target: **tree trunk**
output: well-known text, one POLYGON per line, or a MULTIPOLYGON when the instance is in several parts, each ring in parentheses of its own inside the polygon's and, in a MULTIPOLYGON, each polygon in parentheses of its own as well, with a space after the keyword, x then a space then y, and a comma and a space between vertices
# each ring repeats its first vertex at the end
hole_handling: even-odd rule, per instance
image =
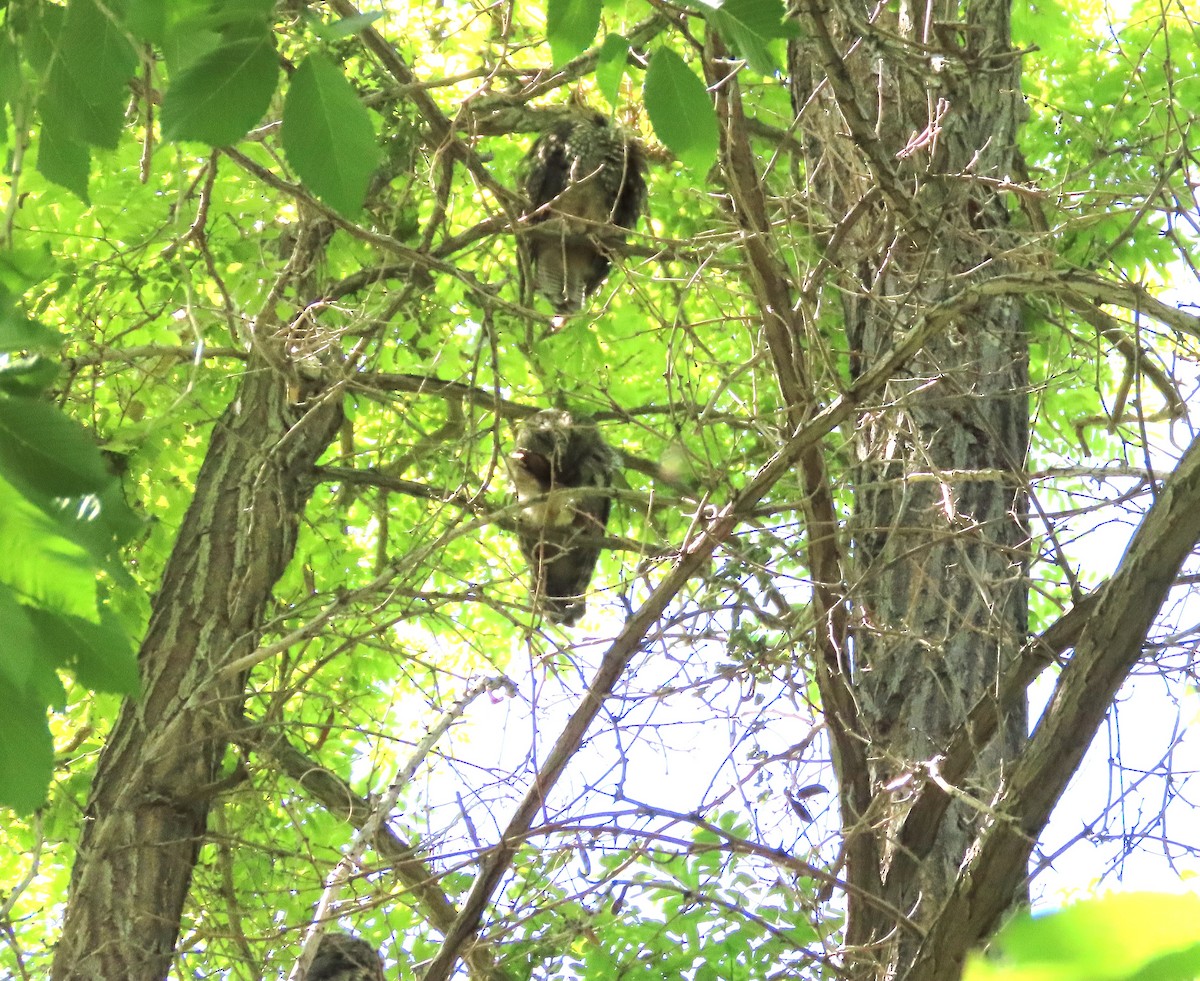
POLYGON ((235 664, 255 649, 265 604, 294 551, 299 519, 311 491, 311 467, 335 436, 342 418, 341 401, 333 392, 305 406, 294 405, 296 383, 255 356, 232 403, 215 426, 195 492, 164 573, 140 656, 142 696, 125 704, 99 760, 71 882, 68 911, 53 966, 54 981, 158 981, 167 975, 180 928, 180 921, 232 726, 240 715, 246 671, 235 664))
MULTIPOLYGON (((924 347, 878 403, 863 408, 853 439, 855 488, 849 568, 850 656, 861 738, 867 746, 871 797, 887 802, 881 813, 843 812, 846 836, 874 835, 882 868, 855 869, 853 848, 847 848, 851 884, 883 884, 883 900, 924 928, 935 919, 1024 739, 1027 723, 1024 708, 1007 713, 1000 735, 978 754, 975 768, 939 824, 927 855, 900 857, 896 844, 914 788, 936 773, 937 756, 973 704, 996 687, 1001 667, 1015 657, 1026 637, 1028 539, 1023 470, 1028 441, 1026 342, 1016 297, 986 298, 924 347)), ((1003 254, 1012 246, 1005 205, 990 184, 1017 169, 1016 133, 1022 114, 1018 59, 1009 47, 1009 0, 972 0, 960 22, 953 4, 883 13, 869 26, 872 8, 844 0, 829 7, 801 7, 811 33, 790 50, 793 91, 806 151, 813 207, 824 212, 830 228, 825 259, 838 269, 852 377, 869 370, 921 314, 967 287, 1004 272, 1003 254)), ((920 937, 851 893, 847 945, 875 945, 877 958, 856 976, 901 977, 910 965, 920 937)))

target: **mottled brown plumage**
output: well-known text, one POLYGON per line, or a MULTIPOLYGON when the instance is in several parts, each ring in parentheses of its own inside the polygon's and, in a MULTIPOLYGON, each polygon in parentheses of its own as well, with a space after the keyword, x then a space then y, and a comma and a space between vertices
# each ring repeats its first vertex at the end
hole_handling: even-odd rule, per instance
POLYGON ((306 981, 384 981, 383 964, 379 954, 367 941, 339 932, 332 932, 322 935, 315 955, 306 977, 306 981))
POLYGON ((546 297, 560 315, 580 310, 586 297, 598 289, 610 269, 610 251, 624 242, 624 234, 613 229, 633 229, 645 206, 644 160, 639 146, 597 112, 586 110, 577 112, 539 137, 526 157, 522 186, 534 209, 530 221, 534 225, 549 223, 526 240, 536 290, 546 297))
POLYGON ((551 621, 573 626, 586 610, 585 594, 602 549, 598 541, 604 534, 610 510, 609 491, 618 462, 617 455, 603 440, 595 426, 561 410, 543 410, 523 422, 518 430, 515 447, 508 460, 508 470, 518 501, 524 505, 518 517, 518 542, 531 570, 533 595, 551 621))

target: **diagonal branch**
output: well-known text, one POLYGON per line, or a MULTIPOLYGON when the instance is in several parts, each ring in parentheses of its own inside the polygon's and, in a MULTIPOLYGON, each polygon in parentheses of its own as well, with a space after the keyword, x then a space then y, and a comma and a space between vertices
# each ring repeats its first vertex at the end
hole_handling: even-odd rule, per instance
POLYGON ((1107 304, 1121 308, 1135 314, 1144 314, 1182 333, 1195 337, 1200 337, 1200 317, 1175 307, 1156 298, 1145 288, 1135 283, 1114 281, 1096 274, 1080 271, 1074 271, 1060 274, 1061 283, 1067 288, 1064 298, 1069 300, 1072 293, 1089 301, 1107 304))
MULTIPOLYGON (((863 819, 872 798, 869 775, 856 702, 845 670, 847 623, 843 586, 845 579, 837 516, 825 462, 824 448, 818 442, 797 456, 797 469, 804 495, 808 563, 813 585, 817 682, 825 707, 836 759, 849 879, 858 892, 875 895, 881 887, 879 850, 876 835, 866 832, 863 819)), ((713 38, 704 64, 708 85, 716 92, 723 164, 745 238, 744 247, 750 269, 750 277, 780 390, 793 425, 799 425, 819 403, 799 343, 803 333, 793 300, 796 285, 786 265, 779 259, 771 231, 763 186, 749 141, 739 87, 735 76, 719 77, 718 68, 728 64, 718 38, 713 38)), ((852 944, 861 919, 852 915, 850 932, 852 944)))
POLYGON ((1025 694, 1028 687, 1054 659, 1075 645, 1103 592, 1103 587, 1084 597, 1042 634, 1028 642, 1009 667, 996 693, 990 692, 981 697, 946 743, 945 752, 936 760, 940 781, 927 781, 909 810, 899 835, 895 857, 886 882, 903 881, 931 851, 942 819, 952 799, 942 785, 957 785, 972 768, 979 754, 997 732, 1001 719, 1025 694))
MULTIPOLYGON (((273 729, 248 726, 237 731, 234 738, 239 745, 266 760, 277 770, 287 775, 330 812, 360 830, 365 828, 374 811, 372 802, 356 794, 351 786, 338 775, 295 748, 282 734, 273 729)), ((441 931, 449 930, 457 911, 439 884, 437 876, 418 855, 417 850, 394 832, 385 822, 372 830, 369 842, 382 858, 390 863, 392 871, 414 897, 431 924, 441 931)), ((466 957, 473 975, 487 981, 504 981, 505 972, 493 963, 485 948, 476 948, 466 957)))
MULTIPOLYGON (((307 932, 302 954, 288 978, 293 981, 305 975, 312 961, 332 908, 344 886, 360 863, 363 853, 380 835, 399 798, 429 754, 454 723, 460 719, 473 701, 483 694, 512 686, 506 678, 493 677, 471 686, 427 728, 407 760, 394 777, 386 792, 372 803, 370 812, 333 870, 327 875, 324 889, 315 909, 312 923, 307 932)), ((475 959, 483 969, 480 973, 485 977, 498 973, 490 960, 485 956, 475 959)), ((415 860, 424 868, 414 856, 402 862, 407 867, 415 860)), ((484 954, 484 951, 473 951, 467 956, 470 962, 472 954, 484 954)), ((442 892, 435 886, 436 893, 442 892)))
POLYGON ((993 930, 1019 883, 1024 879, 1030 853, 1052 810, 1091 743, 1117 691, 1142 654, 1147 633, 1183 563, 1200 540, 1200 440, 1193 441, 1134 536, 1117 571, 1100 594, 1074 645, 1074 656, 1063 671, 1054 694, 1015 769, 999 808, 1001 816, 983 837, 977 853, 962 875, 922 946, 907 977, 924 981, 951 981, 959 976, 967 951, 993 930))
POLYGON ((953 297, 929 308, 895 346, 875 363, 846 393, 803 424, 733 500, 681 547, 677 562, 608 648, 580 704, 567 723, 497 843, 487 855, 459 915, 424 976, 422 981, 448 981, 462 950, 478 932, 483 914, 540 808, 580 746, 602 706, 662 612, 693 575, 707 567, 711 557, 770 490, 804 456, 819 450, 826 435, 852 417, 858 405, 882 389, 889 379, 932 338, 978 301, 980 284, 972 284, 953 297))

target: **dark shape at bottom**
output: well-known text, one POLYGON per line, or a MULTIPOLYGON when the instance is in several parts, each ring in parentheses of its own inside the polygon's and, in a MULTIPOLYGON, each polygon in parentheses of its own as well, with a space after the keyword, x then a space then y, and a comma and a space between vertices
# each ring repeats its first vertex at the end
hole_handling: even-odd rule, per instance
POLYGON ((314 959, 307 974, 307 981, 384 981, 383 962, 378 952, 366 941, 344 933, 334 932, 322 936, 314 959))

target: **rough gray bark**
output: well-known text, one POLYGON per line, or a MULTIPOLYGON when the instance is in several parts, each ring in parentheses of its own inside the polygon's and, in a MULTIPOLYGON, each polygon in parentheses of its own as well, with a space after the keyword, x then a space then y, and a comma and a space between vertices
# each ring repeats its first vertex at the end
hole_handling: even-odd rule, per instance
MULTIPOLYGON (((1028 442, 1026 341, 1015 296, 984 298, 925 346, 877 403, 864 407, 855 431, 854 512, 846 571, 852 627, 843 666, 852 675, 858 714, 854 734, 866 748, 872 814, 867 815, 862 796, 841 793, 846 837, 874 839, 871 849, 847 848, 849 879, 925 928, 934 921, 1025 737, 1026 715, 1020 704, 1006 712, 1000 736, 983 749, 920 856, 898 853, 896 843, 913 793, 977 701, 998 686, 1000 674, 1025 643, 1027 530, 1021 473, 1028 442)), ((791 48, 793 93, 808 158, 812 200, 830 224, 825 261, 837 269, 853 376, 869 370, 926 309, 1005 271, 1003 255, 1012 245, 1005 206, 988 183, 1016 171, 1016 133, 1021 117, 1018 63, 1009 46, 1008 0, 974 0, 961 18, 952 5, 907 6, 868 25, 872 7, 850 2, 800 6, 809 37, 791 48)), ((847 945, 875 951, 861 976, 904 974, 920 938, 851 896, 847 945)), ((858 757, 839 760, 842 781, 862 781, 858 757)))
POLYGON ((300 406, 293 403, 297 387, 282 373, 254 357, 232 403, 215 427, 190 506, 165 571, 140 656, 143 697, 126 703, 100 757, 72 876, 67 915, 52 969, 54 981, 161 981, 170 967, 191 878, 231 730, 240 713, 245 673, 226 668, 254 649, 265 604, 294 551, 299 519, 312 488, 312 467, 338 431, 342 416, 340 396, 327 392, 300 406))
POLYGON ((1002 818, 991 823, 984 831, 954 889, 916 955, 909 977, 923 981, 953 981, 960 977, 967 952, 995 929, 1005 909, 1004 900, 1022 880, 1032 847, 1095 736, 1120 687, 1142 655, 1146 637, 1183 564, 1200 540, 1200 439, 1195 439, 1163 488, 1131 542, 1114 577, 1086 601, 1087 612, 1070 631, 1074 652, 1021 758, 1011 770, 1002 818))

